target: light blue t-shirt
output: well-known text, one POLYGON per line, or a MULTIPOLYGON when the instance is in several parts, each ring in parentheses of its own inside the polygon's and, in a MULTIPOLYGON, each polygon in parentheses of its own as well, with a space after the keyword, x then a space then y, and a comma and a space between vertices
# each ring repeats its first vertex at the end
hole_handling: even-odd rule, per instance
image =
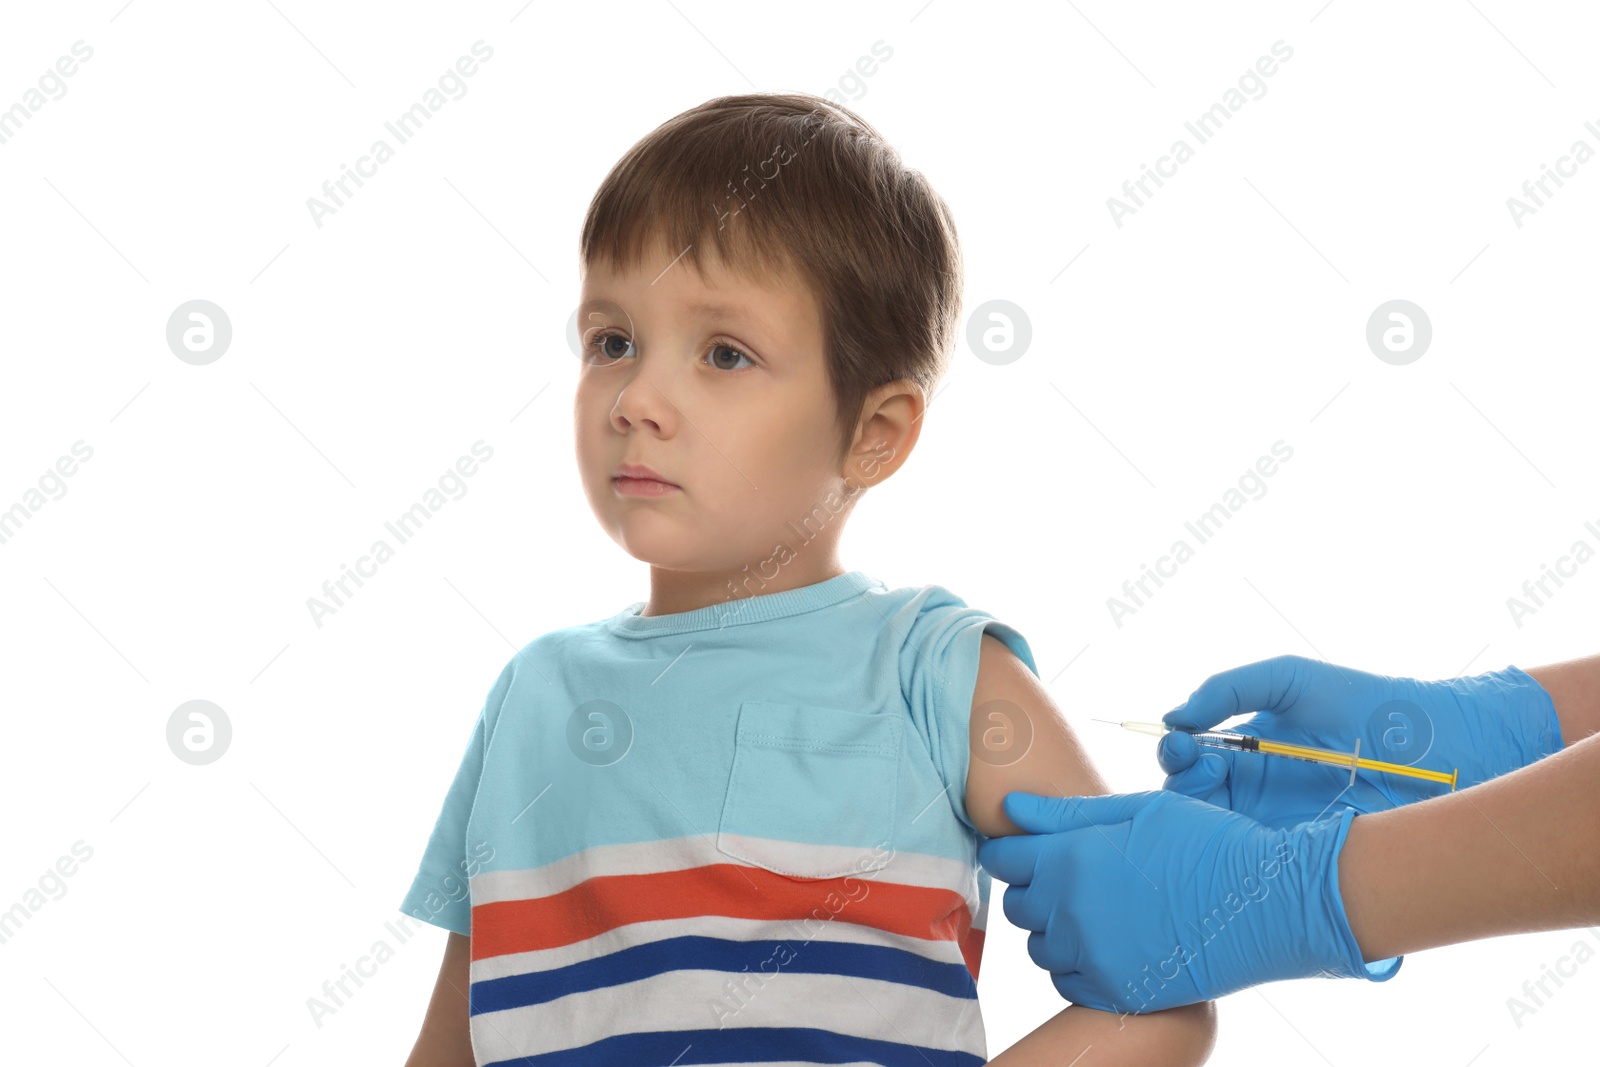
POLYGON ((970 715, 984 630, 1001 639, 1037 675, 1024 637, 939 586, 895 589, 855 570, 812 585, 661 616, 642 617, 640 602, 605 620, 547 633, 513 655, 488 695, 401 910, 471 938, 470 1030, 477 1063, 535 1062, 539 1064, 849 1062, 963 1065, 988 1061, 975 989, 991 888, 964 805, 970 715))

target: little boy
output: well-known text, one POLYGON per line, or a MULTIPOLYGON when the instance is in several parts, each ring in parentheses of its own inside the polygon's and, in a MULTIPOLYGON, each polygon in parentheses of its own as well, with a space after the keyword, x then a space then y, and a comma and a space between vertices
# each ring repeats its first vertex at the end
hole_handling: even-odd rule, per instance
MULTIPOLYGON (((958 332, 963 268, 952 219, 941 197, 858 115, 814 96, 759 94, 715 99, 667 121, 621 158, 596 193, 583 226, 575 450, 588 503, 608 535, 651 570, 650 598, 603 620, 542 635, 514 655, 489 693, 401 910, 452 932, 411 1065, 863 1063, 946 1066, 988 1061, 976 990, 991 883, 975 858, 979 837, 1017 833, 999 803, 1011 789, 1058 795, 1107 792, 1040 681, 1025 638, 937 585, 895 589, 839 563, 839 535, 859 496, 905 463, 958 332)), ((1203 1063, 1213 1038, 1213 1012, 1208 1005, 1128 1017, 1070 1006, 993 1061, 1006 1064, 1203 1063)))

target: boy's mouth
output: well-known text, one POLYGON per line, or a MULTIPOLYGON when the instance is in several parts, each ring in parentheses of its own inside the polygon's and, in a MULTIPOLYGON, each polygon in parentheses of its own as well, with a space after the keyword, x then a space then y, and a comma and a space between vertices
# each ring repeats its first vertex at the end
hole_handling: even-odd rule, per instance
POLYGON ((612 482, 617 492, 624 495, 651 496, 658 496, 681 490, 680 486, 667 480, 648 466, 629 464, 623 464, 617 468, 613 475, 612 482))

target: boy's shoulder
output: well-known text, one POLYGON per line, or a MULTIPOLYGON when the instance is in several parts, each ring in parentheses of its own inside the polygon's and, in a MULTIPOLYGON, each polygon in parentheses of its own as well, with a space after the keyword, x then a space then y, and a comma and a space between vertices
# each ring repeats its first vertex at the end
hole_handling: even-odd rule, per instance
POLYGON ((994 625, 1005 626, 997 616, 981 607, 975 606, 943 584, 931 583, 881 590, 885 599, 914 631, 906 636, 924 638, 948 630, 960 630, 982 622, 994 625))
POLYGON ((615 615, 591 621, 558 628, 541 633, 527 642, 514 653, 507 665, 509 669, 520 663, 536 667, 549 663, 558 663, 577 648, 606 642, 608 633, 607 625, 615 615))
POLYGON ((557 676, 559 666, 586 650, 592 652, 595 646, 605 641, 607 618, 560 628, 541 633, 516 650, 502 667, 492 694, 497 705, 503 699, 507 690, 524 674, 547 683, 557 676))
POLYGON ((882 594, 901 604, 912 605, 920 612, 966 607, 968 602, 944 585, 936 583, 893 587, 885 587, 881 590, 882 594))
MULTIPOLYGON (((984 608, 974 606, 940 583, 888 590, 899 610, 896 615, 906 653, 915 657, 916 665, 935 665, 945 663, 952 655, 960 661, 964 675, 969 667, 975 681, 981 636, 987 635, 998 639, 1036 675, 1037 669, 1029 642, 1017 628, 984 608)), ((932 674, 944 679, 947 673, 937 665, 932 674)))

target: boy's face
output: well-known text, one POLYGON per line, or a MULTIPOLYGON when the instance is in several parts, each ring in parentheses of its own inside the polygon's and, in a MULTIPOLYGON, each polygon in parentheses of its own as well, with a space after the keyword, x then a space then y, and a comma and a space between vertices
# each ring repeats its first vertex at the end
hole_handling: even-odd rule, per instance
MULTIPOLYGON (((584 277, 577 325, 584 355, 575 396, 576 452, 586 497, 604 530, 631 555, 658 568, 731 577, 747 566, 770 574, 775 547, 782 543, 807 556, 789 523, 801 524, 831 491, 845 488, 819 310, 808 289, 797 278, 775 275, 757 281, 729 273, 713 262, 703 277, 660 245, 637 269, 620 273, 605 262, 594 263, 584 277), (615 477, 623 464, 649 467, 675 489, 615 477)), ((841 524, 846 515, 822 510, 830 526, 841 524)))

